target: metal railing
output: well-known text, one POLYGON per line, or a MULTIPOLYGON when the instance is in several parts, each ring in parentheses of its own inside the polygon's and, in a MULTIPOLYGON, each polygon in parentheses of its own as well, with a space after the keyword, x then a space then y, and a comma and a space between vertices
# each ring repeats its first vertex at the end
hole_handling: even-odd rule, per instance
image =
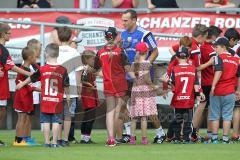
MULTIPOLYGON (((12 20, 0 18, 0 22, 8 23, 23 24, 31 25, 40 26, 40 40, 42 44, 41 55, 41 59, 40 61, 41 65, 44 65, 44 54, 43 54, 45 46, 45 39, 44 35, 45 31, 45 27, 62 27, 67 26, 73 29, 76 29, 91 30, 103 31, 107 28, 103 27, 93 27, 76 25, 62 24, 56 23, 38 22, 21 21, 17 20, 12 20)), ((159 33, 152 33, 156 36, 167 37, 178 38, 183 37, 180 35, 167 34, 159 33)), ((19 47, 9 46, 9 48, 12 47, 10 48, 17 49, 21 47, 19 47)), ((119 32, 123 31, 122 29, 118 29, 119 32)))

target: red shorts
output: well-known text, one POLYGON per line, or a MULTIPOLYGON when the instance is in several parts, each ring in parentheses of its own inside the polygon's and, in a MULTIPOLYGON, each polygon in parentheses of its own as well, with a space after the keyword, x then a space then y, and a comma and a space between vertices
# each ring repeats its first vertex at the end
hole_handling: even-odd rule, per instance
POLYGON ((107 98, 109 96, 118 97, 124 97, 125 96, 127 92, 125 91, 121 91, 123 92, 110 93, 104 92, 104 94, 107 98))

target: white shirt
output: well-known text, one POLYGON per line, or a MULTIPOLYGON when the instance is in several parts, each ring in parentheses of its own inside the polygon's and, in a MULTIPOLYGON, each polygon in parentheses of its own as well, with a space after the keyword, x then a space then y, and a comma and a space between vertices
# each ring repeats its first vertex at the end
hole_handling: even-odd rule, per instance
MULTIPOLYGON (((76 72, 80 70, 82 66, 81 57, 77 50, 69 46, 65 45, 61 46, 59 46, 59 55, 57 61, 58 63, 67 69, 69 78, 70 88, 70 98, 74 98, 78 97, 77 91, 77 87, 76 72)), ((65 94, 64 97, 66 97, 65 94)))

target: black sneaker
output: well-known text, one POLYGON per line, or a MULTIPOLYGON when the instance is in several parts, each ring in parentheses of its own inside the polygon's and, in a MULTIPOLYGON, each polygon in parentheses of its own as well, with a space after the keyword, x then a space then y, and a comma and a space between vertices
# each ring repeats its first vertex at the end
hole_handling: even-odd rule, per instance
POLYGON ((195 143, 190 140, 182 140, 182 144, 193 144, 195 143))
POLYGON ((126 143, 127 142, 123 140, 125 139, 115 139, 117 145, 118 144, 126 143))
POLYGON ((57 140, 57 144, 60 146, 64 147, 63 142, 63 140, 57 140))
POLYGON ((69 141, 62 141, 62 146, 65 147, 69 147, 70 145, 69 141))
POLYGON ((50 148, 51 146, 51 144, 44 144, 43 146, 47 148, 50 148))
POLYGON ((60 145, 56 144, 51 144, 51 148, 57 148, 62 147, 60 145))
POLYGON ((0 146, 5 146, 5 143, 4 142, 0 140, 0 146))
POLYGON ((230 140, 224 141, 226 140, 222 140, 222 144, 231 144, 231 141, 230 140))
POLYGON ((159 144, 163 143, 166 138, 166 136, 165 135, 160 137, 159 138, 157 134, 154 138, 153 143, 158 144, 159 144))
POLYGON ((179 140, 176 139, 171 142, 171 143, 175 144, 179 144, 183 143, 179 140))
POLYGON ((130 137, 132 136, 125 134, 123 134, 122 137, 122 142, 125 143, 129 143, 130 141, 130 137))
POLYGON ((83 144, 98 144, 90 139, 89 141, 81 140, 80 143, 83 144))

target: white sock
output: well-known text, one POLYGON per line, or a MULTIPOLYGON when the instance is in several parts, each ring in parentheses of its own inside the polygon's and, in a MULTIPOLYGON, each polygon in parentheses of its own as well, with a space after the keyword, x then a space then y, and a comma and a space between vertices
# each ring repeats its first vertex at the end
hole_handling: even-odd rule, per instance
POLYGON ((126 132, 127 135, 131 135, 131 122, 128 122, 124 123, 124 124, 126 132))
POLYGON ((158 127, 160 128, 156 129, 156 134, 160 137, 165 135, 164 130, 163 131, 162 127, 158 127))

